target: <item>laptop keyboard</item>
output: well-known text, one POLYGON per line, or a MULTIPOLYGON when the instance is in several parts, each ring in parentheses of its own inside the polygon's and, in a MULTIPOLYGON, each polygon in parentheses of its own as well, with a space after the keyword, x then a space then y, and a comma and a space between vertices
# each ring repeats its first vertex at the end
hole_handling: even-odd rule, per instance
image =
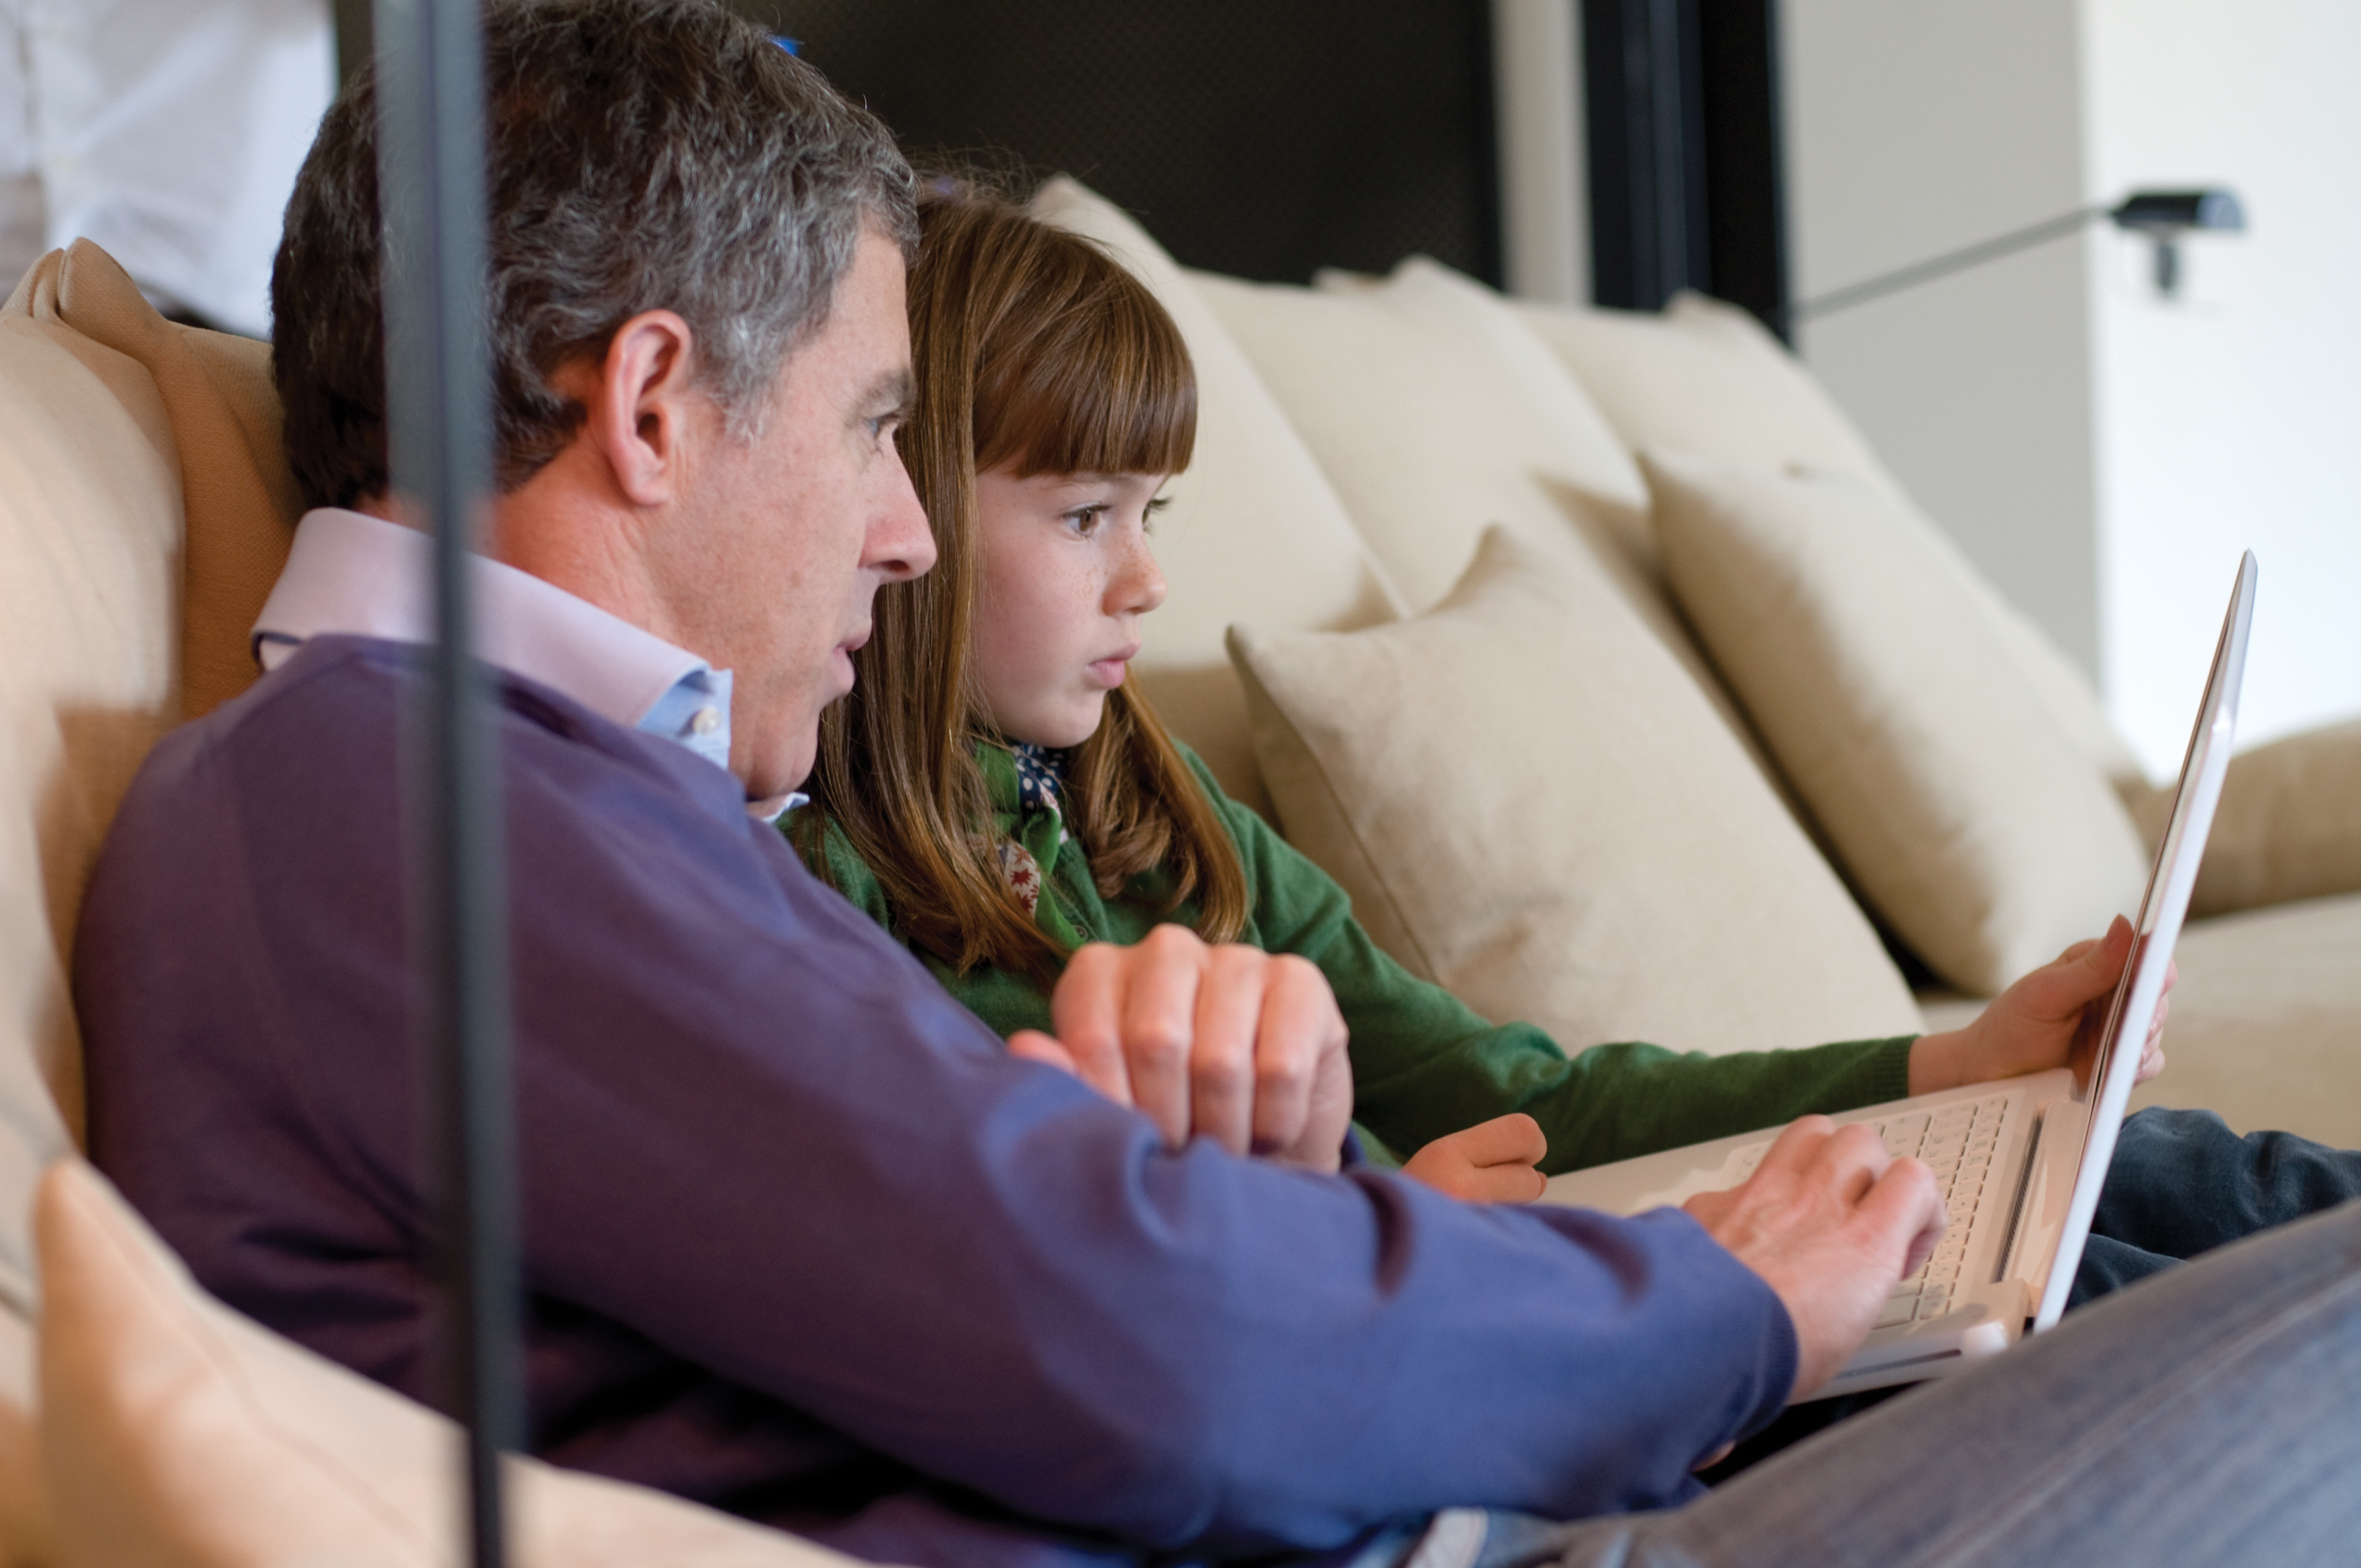
MULTIPOLYGON (((1898 1285, 1873 1327, 1885 1330, 1944 1314, 1957 1288, 1959 1271, 1981 1202, 1990 1190, 1991 1163, 2009 1097, 2005 1092, 1977 1101, 1954 1102, 1933 1112, 1912 1112, 1862 1124, 1878 1130, 1894 1157, 1916 1157, 1931 1168, 1946 1204, 1950 1223, 1929 1261, 1898 1285)), ((1768 1141, 1735 1151, 1731 1166, 1740 1180, 1751 1174, 1771 1146, 1768 1141)))

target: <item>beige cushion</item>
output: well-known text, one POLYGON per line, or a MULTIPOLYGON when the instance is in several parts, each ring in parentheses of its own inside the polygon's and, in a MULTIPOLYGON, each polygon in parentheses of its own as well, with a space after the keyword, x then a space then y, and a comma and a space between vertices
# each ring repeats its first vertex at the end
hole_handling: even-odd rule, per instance
POLYGON ((181 639, 184 712, 194 718, 245 689, 258 674, 248 646, 251 629, 288 555, 301 504, 281 444, 281 418, 266 344, 165 322, 113 258, 86 239, 37 266, 19 290, 29 314, 57 322, 135 360, 148 370, 162 400, 176 438, 187 522, 181 639))
MULTIPOLYGON (((2213 1110, 2241 1132, 2283 1129, 2345 1149, 2361 1148, 2361 892, 2191 921, 2174 953, 2179 971, 2164 1040, 2167 1067, 2161 1076, 2134 1091, 2132 1108, 2158 1105, 2213 1110)), ((1984 1001, 1945 994, 1919 998, 1930 1029, 1960 1028, 1982 1011, 1984 1001)))
POLYGON ((2213 1109, 2241 1133, 2281 1128, 2345 1149, 2361 1146, 2361 893, 2192 921, 2175 951, 2179 971, 2165 1036, 2164 1073, 2135 1092, 2133 1106, 2158 1104, 2213 1109))
POLYGON ((1632 450, 1663 447, 1773 468, 1793 463, 1853 474, 1884 473, 1863 438, 1797 361, 1743 309, 1686 291, 1657 314, 1517 302, 1513 308, 1530 330, 1579 380, 1609 422, 1632 450))
POLYGON ((1187 343, 1199 383, 1199 425, 1192 466, 1170 486, 1171 505, 1159 520, 1155 551, 1170 589, 1167 602, 1148 623, 1137 676, 1167 723, 1202 753, 1226 791, 1261 811, 1269 806, 1255 771, 1242 696, 1222 650, 1224 628, 1241 620, 1279 630, 1356 628, 1391 619, 1400 612, 1400 598, 1356 533, 1336 495, 1236 344, 1190 288, 1171 258, 1123 212, 1069 179, 1045 184, 1033 202, 1034 215, 1102 243, 1139 277, 1170 313, 1187 343))
MULTIPOLYGON (((2361 719, 2304 732, 2239 753, 2230 763, 2191 903, 2191 916, 2201 916, 2361 890, 2361 719)), ((2158 842, 2171 813, 2172 789, 2141 785, 2125 793, 2135 818, 2151 848, 2158 842)))
POLYGON ((1413 257, 1383 280, 1330 278, 1323 290, 1249 284, 1204 273, 1191 279, 1246 351, 1337 487, 1358 528, 1414 609, 1439 601, 1465 572, 1485 528, 1497 523, 1599 575, 1686 671, 1747 751, 1769 773, 1750 733, 1676 613, 1662 581, 1640 473, 1587 398, 1495 292, 1429 259, 1413 257))
POLYGON ((1646 462, 1667 575, 1681 603, 1763 739, 1865 899, 1945 980, 1971 992, 1990 993, 2133 906, 2145 879, 2146 858, 2131 821, 2103 774, 2066 736, 2014 668, 1945 554, 1940 535, 1886 487, 1849 476, 1782 472, 1653 455, 1646 462))
MULTIPOLYGON (((79 1159, 65 1159, 43 1180, 36 1213, 47 1295, 39 1350, 40 1441, 49 1483, 56 1559, 62 1568, 236 1568, 316 1563, 367 1568, 456 1561, 458 1437, 446 1420, 255 1324, 210 1299, 103 1178, 79 1159)), ((512 1561, 530 1568, 664 1563, 697 1568, 825 1568, 852 1561, 791 1537, 641 1488, 511 1460, 506 1492, 516 1520, 512 1561)))
POLYGON ((1437 264, 1413 258, 1379 286, 1333 291, 1251 284, 1202 273, 1191 279, 1249 357, 1342 496, 1346 510, 1414 610, 1438 602, 1465 572, 1485 527, 1496 522, 1555 548, 1576 543, 1576 520, 1594 519, 1611 529, 1645 557, 1645 488, 1629 456, 1596 409, 1498 295, 1437 264))
MULTIPOLYGON (((28 1300, 30 1245, 26 1227, 37 1172, 65 1146, 58 1112, 78 1129, 82 1107, 79 1047, 68 994, 69 952, 83 887, 114 808, 148 747, 178 714, 175 667, 181 488, 170 421, 150 375, 136 362, 28 308, 29 285, 0 311, 0 1298, 28 1300)), ((42 264, 53 277, 60 256, 42 264)))
POLYGON ((1257 747, 1290 839, 1341 882, 1376 941, 1414 972, 1441 982, 1493 1020, 1531 1019, 1570 1048, 1625 1038, 1716 1052, 1916 1032, 1918 1013, 1874 932, 1679 665, 1598 577, 1504 529, 1494 529, 1459 587, 1422 618, 1351 634, 1233 632, 1232 647, 1254 703, 1257 747))
MULTIPOLYGON (((1745 466, 1776 469, 1793 466, 1862 477, 1901 488, 1856 429, 1798 362, 1747 311, 1693 293, 1682 293, 1659 315, 1521 302, 1515 307, 1527 326, 1573 372, 1624 441, 1635 449, 1665 450, 1745 466)), ((2010 663, 2062 729, 2111 779, 2141 781, 2140 764, 2108 719, 2088 677, 1954 551, 1950 556, 2010 663)))

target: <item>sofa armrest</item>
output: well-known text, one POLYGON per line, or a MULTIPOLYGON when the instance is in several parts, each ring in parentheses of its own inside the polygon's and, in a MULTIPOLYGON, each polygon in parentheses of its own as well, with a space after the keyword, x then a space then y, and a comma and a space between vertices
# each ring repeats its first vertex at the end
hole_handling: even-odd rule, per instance
MULTIPOLYGON (((2239 754, 2230 762, 2215 821, 2191 901, 2191 915, 2199 917, 2361 890, 2361 719, 2300 733, 2239 754)), ((2172 790, 2142 784, 2126 789, 2126 805, 2152 849, 2164 829, 2172 806, 2172 790)))

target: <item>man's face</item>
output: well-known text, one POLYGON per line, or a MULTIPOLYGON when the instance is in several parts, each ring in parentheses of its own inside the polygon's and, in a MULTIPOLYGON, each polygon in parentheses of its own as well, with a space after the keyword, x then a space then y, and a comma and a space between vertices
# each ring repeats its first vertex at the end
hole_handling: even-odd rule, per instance
POLYGON ((902 254, 891 240, 871 231, 862 236, 853 265, 837 283, 828 320, 782 365, 762 433, 752 442, 714 441, 664 575, 676 641, 734 674, 731 765, 754 800, 774 798, 793 789, 811 770, 820 711, 853 685, 851 654, 870 636, 872 598, 881 583, 918 576, 935 561, 932 537, 895 447, 895 433, 909 398, 910 363, 902 254))

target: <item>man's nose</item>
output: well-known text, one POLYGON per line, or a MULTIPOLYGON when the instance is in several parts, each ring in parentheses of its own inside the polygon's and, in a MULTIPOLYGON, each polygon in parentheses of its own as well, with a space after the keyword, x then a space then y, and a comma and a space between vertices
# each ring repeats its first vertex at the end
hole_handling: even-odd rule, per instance
POLYGON ((878 508, 873 518, 864 564, 879 571, 885 581, 907 580, 925 574, 937 562, 938 551, 931 529, 897 451, 894 452, 878 508))

